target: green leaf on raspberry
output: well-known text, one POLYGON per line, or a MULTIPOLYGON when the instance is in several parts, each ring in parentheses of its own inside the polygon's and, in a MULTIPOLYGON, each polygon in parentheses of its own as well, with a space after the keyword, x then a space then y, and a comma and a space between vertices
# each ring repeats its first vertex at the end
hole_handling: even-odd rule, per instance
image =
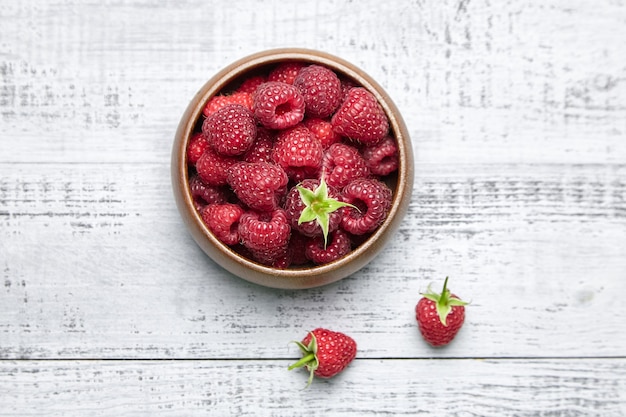
POLYGON ((447 287, 448 277, 446 277, 444 283, 442 292, 438 293, 434 292, 429 285, 426 293, 421 294, 426 298, 434 302, 436 307, 437 312, 441 322, 445 326, 447 326, 446 320, 448 315, 452 309, 453 306, 464 306, 470 304, 455 297, 451 297, 451 292, 447 287))
POLYGON ((305 366, 310 373, 308 381, 306 387, 310 386, 314 378, 314 373, 319 366, 319 361, 317 357, 317 343, 316 336, 310 331, 311 338, 309 343, 306 347, 301 341, 293 341, 300 349, 303 355, 302 358, 295 363, 289 366, 287 370, 291 370, 305 366))
POLYGON ((314 190, 308 189, 299 185, 296 186, 300 194, 301 199, 305 206, 298 220, 298 224, 316 220, 321 227, 323 234, 325 248, 327 244, 329 228, 329 218, 331 213, 343 207, 349 206, 358 210, 355 206, 338 200, 328 196, 328 187, 323 177, 318 187, 314 190))

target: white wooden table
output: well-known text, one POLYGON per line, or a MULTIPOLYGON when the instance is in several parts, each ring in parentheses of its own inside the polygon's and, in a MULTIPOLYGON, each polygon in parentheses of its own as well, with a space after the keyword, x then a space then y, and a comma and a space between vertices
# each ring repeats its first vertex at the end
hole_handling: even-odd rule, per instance
POLYGON ((337 1, 133 2, 2 0, 0 12, 0 416, 172 416, 213 415, 296 416, 432 415, 437 416, 625 416, 626 412, 626 2, 617 0, 343 2, 337 1), (185 230, 171 193, 169 166, 174 131, 188 101, 208 78, 228 63, 260 50, 288 46, 320 49, 348 60, 367 71, 387 90, 406 117, 416 155, 416 184, 409 212, 396 238, 368 267, 335 284, 305 291, 284 291, 255 286, 225 272, 202 253, 185 230), (315 383, 305 391, 306 372, 286 369, 300 354, 291 342, 318 325, 352 334, 359 346, 357 358, 338 378, 315 383), (439 285, 448 274, 455 292, 470 300, 466 324, 454 342, 443 349, 429 348, 418 335, 413 306, 431 281, 439 285))

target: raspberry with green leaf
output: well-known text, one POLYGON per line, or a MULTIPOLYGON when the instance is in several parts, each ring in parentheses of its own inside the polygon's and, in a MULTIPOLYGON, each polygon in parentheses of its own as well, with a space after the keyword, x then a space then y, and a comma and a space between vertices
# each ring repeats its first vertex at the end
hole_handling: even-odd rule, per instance
POLYGON ((298 220, 298 224, 301 224, 314 221, 318 224, 321 229, 324 240, 324 248, 327 245, 330 226, 330 219, 334 212, 343 207, 351 207, 358 210, 355 206, 329 196, 328 187, 323 177, 319 182, 319 186, 313 190, 299 185, 296 187, 299 192, 301 200, 305 207, 303 209, 298 220))
POLYGON ((304 367, 309 371, 309 376, 307 387, 312 383, 314 377, 323 378, 330 378, 335 376, 344 370, 352 361, 356 357, 357 349, 357 344, 351 337, 343 333, 322 328, 318 328, 309 332, 303 340, 294 342, 302 351, 302 358, 287 368, 291 370, 304 367))
POLYGON ((436 347, 445 345, 451 342, 462 327, 465 317, 465 307, 468 303, 462 300, 450 291, 447 287, 448 277, 445 278, 442 293, 437 293, 431 290, 430 285, 416 306, 416 319, 418 323, 419 329, 424 339, 431 345, 436 347))
MULTIPOLYGON (((302 213, 307 207, 302 196, 301 188, 307 189, 313 192, 320 186, 320 180, 314 179, 305 179, 296 186, 292 187, 288 193, 283 206, 287 213, 292 229, 297 231, 308 237, 322 236, 323 232, 322 228, 316 219, 302 222, 301 217, 302 213)), ((336 210, 328 214, 328 233, 332 232, 338 228, 341 221, 341 210, 336 210)), ((339 191, 333 187, 328 186, 327 194, 327 198, 336 200, 340 199, 339 191)))

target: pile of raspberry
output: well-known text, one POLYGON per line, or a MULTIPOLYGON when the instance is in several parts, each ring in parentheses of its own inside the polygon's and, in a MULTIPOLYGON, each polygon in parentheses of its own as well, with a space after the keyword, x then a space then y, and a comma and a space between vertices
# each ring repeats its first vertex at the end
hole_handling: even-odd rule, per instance
POLYGON ((276 64, 242 79, 207 102, 195 132, 189 141, 186 155, 189 169, 189 185, 195 206, 209 230, 222 242, 253 261, 276 268, 303 267, 328 263, 344 256, 368 238, 384 221, 391 207, 392 191, 384 180, 398 169, 397 142, 390 132, 388 118, 373 94, 353 81, 322 65, 295 61, 276 64), (326 237, 318 220, 299 221, 306 204, 298 187, 318 191, 323 182, 329 198, 349 204, 333 211, 328 217, 326 237))

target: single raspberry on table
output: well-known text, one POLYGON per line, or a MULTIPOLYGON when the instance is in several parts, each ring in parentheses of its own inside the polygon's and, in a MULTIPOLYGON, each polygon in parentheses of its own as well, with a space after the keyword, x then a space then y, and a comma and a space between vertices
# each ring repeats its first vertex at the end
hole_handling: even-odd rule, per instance
POLYGON ((318 118, 313 118, 305 117, 302 123, 306 126, 321 143, 324 149, 326 149, 334 143, 340 142, 342 140, 342 136, 334 132, 332 125, 329 120, 318 118))
POLYGON ((371 232, 377 228, 386 218, 391 206, 392 192, 386 184, 376 179, 370 178, 360 178, 351 182, 343 188, 342 193, 344 201, 356 207, 344 207, 341 228, 354 235, 360 235, 371 232))
POLYGON ((253 96, 258 86, 262 84, 267 81, 267 77, 263 75, 255 75, 257 76, 252 76, 245 79, 237 89, 237 92, 241 92, 250 94, 253 96))
POLYGON ((210 204, 205 207, 202 213, 202 219, 212 233, 221 241, 227 245, 236 245, 239 241, 239 236, 238 227, 240 218, 244 213, 243 208, 236 204, 227 203, 223 204, 210 204))
POLYGON ((384 111, 373 94, 366 89, 361 87, 355 87, 349 90, 346 98, 332 118, 331 122, 335 131, 339 134, 367 145, 376 143, 384 138, 387 134, 389 130, 389 121, 384 111))
POLYGON ((302 94, 304 98, 306 114, 312 117, 324 118, 330 116, 337 108, 340 104, 341 96, 341 83, 338 77, 333 71, 326 67, 314 64, 302 68, 298 73, 293 84, 302 94))
POLYGON ((205 182, 210 185, 219 186, 227 184, 228 171, 232 165, 238 162, 238 159, 231 157, 221 155, 217 153, 209 146, 204 153, 199 159, 195 165, 198 176, 205 182))
POLYGON ((365 161, 372 174, 380 176, 386 176, 397 170, 398 166, 398 150, 396 140, 390 136, 386 136, 383 140, 376 144, 364 148, 362 154, 365 161))
POLYGON ((314 263, 319 265, 328 263, 338 259, 344 256, 351 251, 351 241, 349 235, 344 231, 339 229, 329 234, 328 244, 327 245, 322 237, 316 237, 311 239, 307 244, 305 253, 306 257, 314 263))
POLYGON ((244 154, 251 146, 255 139, 257 134, 257 128, 254 116, 250 110, 243 106, 236 104, 231 104, 220 109, 205 119, 202 126, 202 130, 209 144, 218 154, 226 156, 236 156, 244 154))
POLYGON ((431 290, 429 285, 427 292, 422 294, 423 296, 418 302, 415 309, 416 318, 420 332, 425 340, 431 345, 437 347, 446 345, 452 341, 463 325, 465 318, 465 306, 469 303, 462 300, 447 288, 448 277, 445 278, 442 293, 437 293, 431 290))
POLYGON ((320 180, 314 179, 305 179, 296 186, 292 187, 288 193, 283 206, 285 210, 292 229, 297 231, 306 237, 324 236, 324 229, 328 233, 332 232, 338 228, 341 222, 341 211, 337 209, 342 205, 334 207, 328 202, 329 198, 339 201, 341 197, 339 192, 333 187, 327 186, 326 194, 323 198, 316 202, 312 201, 307 205, 306 198, 303 198, 301 189, 307 189, 314 193, 320 185, 320 180), (319 211, 316 216, 311 216, 312 220, 302 221, 302 213, 308 208, 319 211), (316 203, 316 207, 309 208, 316 203), (326 209, 334 209, 330 212, 326 209))
POLYGON ((191 137, 187 146, 186 154, 187 158, 187 163, 192 166, 196 164, 198 160, 202 155, 205 151, 209 145, 205 137, 202 133, 194 133, 191 137))
POLYGON ((297 182, 301 181, 307 178, 315 178, 320 168, 322 162, 323 150, 322 145, 304 125, 300 124, 295 127, 280 132, 277 137, 272 154, 272 160, 278 165, 284 169, 289 178, 297 182))
POLYGON ((287 191, 288 177, 282 168, 274 164, 263 162, 254 162, 252 163, 240 161, 232 165, 228 171, 227 180, 228 183, 240 201, 250 208, 261 211, 272 211, 279 207, 282 200, 287 191))
POLYGON ((227 202, 227 197, 223 187, 210 185, 205 182, 196 174, 190 177, 189 182, 189 189, 197 209, 201 210, 206 206, 212 204, 219 204, 227 202))
POLYGON ((303 120, 305 112, 305 103, 302 95, 297 88, 290 84, 279 82, 274 82, 268 81, 258 87, 253 99, 254 103, 253 105, 254 115, 261 124, 267 128, 272 129, 285 129, 295 126, 303 120))
POLYGON ((235 92, 231 94, 219 95, 213 96, 207 103, 203 111, 204 116, 208 117, 209 116, 225 106, 233 104, 238 104, 243 106, 251 110, 253 109, 253 94, 248 92, 235 92))
POLYGON ((357 344, 351 337, 343 333, 323 328, 316 328, 308 333, 303 340, 294 342, 300 349, 303 357, 295 363, 289 366, 288 370, 304 367, 309 371, 308 387, 312 382, 314 377, 323 378, 330 378, 342 372, 353 360, 356 356, 357 352, 357 344))
POLYGON ((368 177, 371 173, 363 157, 355 147, 342 143, 335 143, 328 148, 323 155, 321 172, 327 183, 335 187, 342 188, 355 179, 368 177))
POLYGON ((289 84, 293 84, 296 77, 299 71, 307 65, 303 62, 293 61, 285 62, 279 64, 269 72, 268 76, 267 81, 276 81, 285 83, 289 84))
POLYGON ((261 127, 257 127, 257 137, 248 151, 242 156, 242 160, 246 162, 273 162, 271 157, 274 144, 274 139, 275 133, 268 129, 261 127))
POLYGON ((276 262, 284 257, 287 251, 291 230, 284 210, 279 208, 269 212, 246 211, 241 217, 239 221, 239 235, 242 243, 250 252, 256 261, 266 265, 272 265, 276 262))

